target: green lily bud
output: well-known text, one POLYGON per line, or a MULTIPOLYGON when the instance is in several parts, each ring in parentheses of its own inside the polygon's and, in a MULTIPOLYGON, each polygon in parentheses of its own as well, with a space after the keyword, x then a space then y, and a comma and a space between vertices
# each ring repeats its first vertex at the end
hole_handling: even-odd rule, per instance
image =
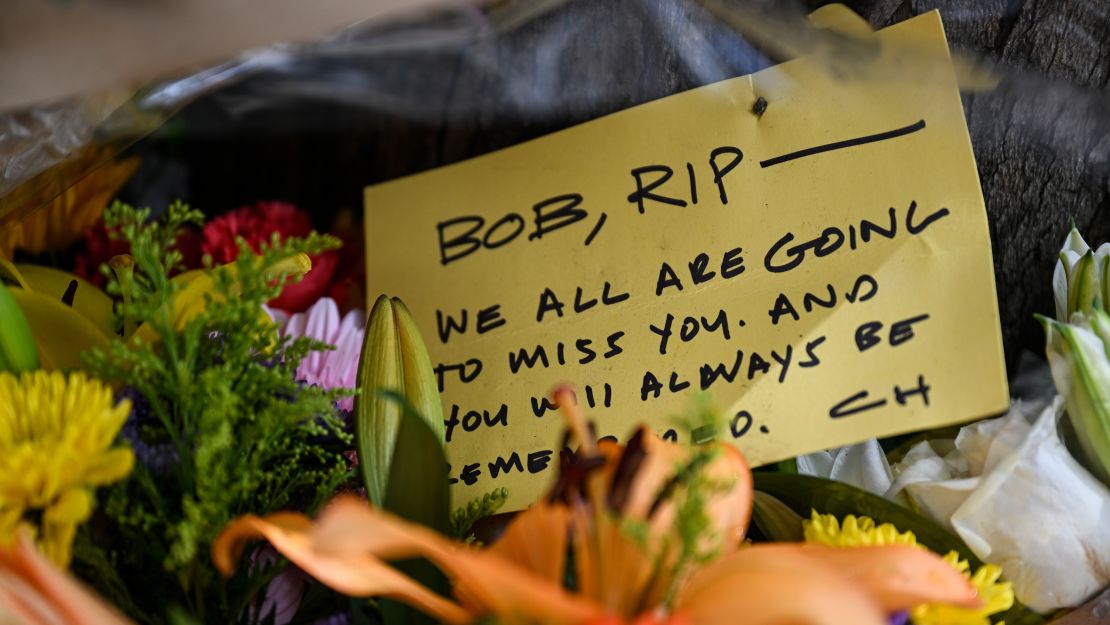
POLYGON ((374 505, 383 506, 402 412, 408 405, 426 422, 442 443, 445 437, 442 406, 431 361, 423 340, 409 311, 400 300, 382 295, 375 302, 368 319, 357 379, 360 392, 355 400, 356 438, 360 467, 369 498, 374 505), (404 403, 379 391, 392 390, 404 397, 404 403))

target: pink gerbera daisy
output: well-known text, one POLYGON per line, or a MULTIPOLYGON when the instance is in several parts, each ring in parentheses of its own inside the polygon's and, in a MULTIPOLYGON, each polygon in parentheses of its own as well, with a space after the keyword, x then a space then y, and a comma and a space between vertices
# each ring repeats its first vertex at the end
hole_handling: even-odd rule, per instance
MULTIPOLYGON (((341 317, 336 302, 328 297, 320 299, 304 312, 287 316, 283 312, 273 309, 266 310, 278 325, 282 336, 292 338, 307 337, 336 346, 334 350, 312 352, 299 363, 296 372, 297 380, 327 389, 356 387, 358 368, 365 328, 365 313, 360 309, 353 310, 341 317)), ((341 410, 350 411, 353 407, 353 397, 345 397, 337 403, 341 410)))

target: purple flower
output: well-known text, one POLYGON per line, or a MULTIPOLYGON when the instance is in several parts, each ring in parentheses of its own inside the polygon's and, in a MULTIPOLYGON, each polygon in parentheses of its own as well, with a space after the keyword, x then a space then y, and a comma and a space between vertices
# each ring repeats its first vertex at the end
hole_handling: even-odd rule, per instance
MULTIPOLYGON (((252 617, 251 621, 267 621, 272 617, 273 625, 286 625, 291 622, 297 611, 305 593, 308 577, 303 571, 294 566, 290 565, 274 577, 267 586, 256 618, 252 617)), ((278 562, 278 554, 271 546, 266 545, 257 549, 252 556, 251 567, 269 567, 278 562)))
POLYGON ((117 400, 128 399, 131 403, 131 411, 121 430, 121 434, 130 442, 137 461, 151 473, 157 475, 163 475, 180 462, 178 453, 159 419, 153 414, 150 401, 133 386, 126 386, 117 395, 117 400))

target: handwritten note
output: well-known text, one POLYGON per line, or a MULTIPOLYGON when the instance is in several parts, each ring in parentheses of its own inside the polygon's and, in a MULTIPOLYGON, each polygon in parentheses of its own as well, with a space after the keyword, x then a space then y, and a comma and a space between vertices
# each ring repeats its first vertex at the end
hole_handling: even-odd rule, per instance
POLYGON ((685 437, 672 418, 690 408, 694 392, 705 391, 726 417, 721 435, 758 464, 865 439, 958 422, 1003 411, 1008 401, 985 208, 939 15, 935 11, 879 32, 875 53, 844 72, 822 59, 802 58, 753 74, 661 99, 473 160, 366 189, 369 292, 397 295, 408 303, 428 343, 442 392, 456 502, 508 486, 512 507, 523 507, 550 481, 558 462, 563 424, 548 395, 559 382, 571 382, 600 435, 626 436, 633 425, 645 421, 669 439, 685 437))

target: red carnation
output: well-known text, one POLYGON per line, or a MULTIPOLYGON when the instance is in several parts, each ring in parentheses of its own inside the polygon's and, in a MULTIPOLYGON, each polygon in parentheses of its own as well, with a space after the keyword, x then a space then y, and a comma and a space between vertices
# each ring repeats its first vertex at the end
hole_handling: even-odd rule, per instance
MULTIPOLYGON (((251 249, 258 252, 262 243, 268 243, 275 232, 282 241, 288 237, 305 237, 311 232, 312 226, 308 215, 293 204, 281 202, 258 202, 252 205, 244 206, 211 220, 204 226, 201 252, 211 255, 215 264, 231 263, 239 253, 237 238, 242 237, 251 249)), ((286 285, 280 296, 271 301, 269 305, 291 312, 298 312, 306 310, 329 290, 338 262, 338 253, 333 250, 311 257, 313 268, 299 283, 286 285)))
POLYGON ((114 256, 130 253, 130 246, 126 241, 111 237, 103 221, 99 221, 96 225, 86 229, 83 234, 84 250, 76 254, 75 260, 74 273, 101 288, 105 286, 106 278, 100 271, 101 265, 106 263, 114 256))
MULTIPOLYGON (((115 256, 131 253, 129 243, 120 236, 113 237, 102 220, 95 225, 86 229, 83 234, 83 249, 75 255, 74 273, 102 289, 106 283, 106 278, 100 271, 100 267, 115 256)), ((200 233, 196 229, 188 228, 180 232, 173 247, 182 254, 182 264, 186 270, 200 267, 200 233)))

